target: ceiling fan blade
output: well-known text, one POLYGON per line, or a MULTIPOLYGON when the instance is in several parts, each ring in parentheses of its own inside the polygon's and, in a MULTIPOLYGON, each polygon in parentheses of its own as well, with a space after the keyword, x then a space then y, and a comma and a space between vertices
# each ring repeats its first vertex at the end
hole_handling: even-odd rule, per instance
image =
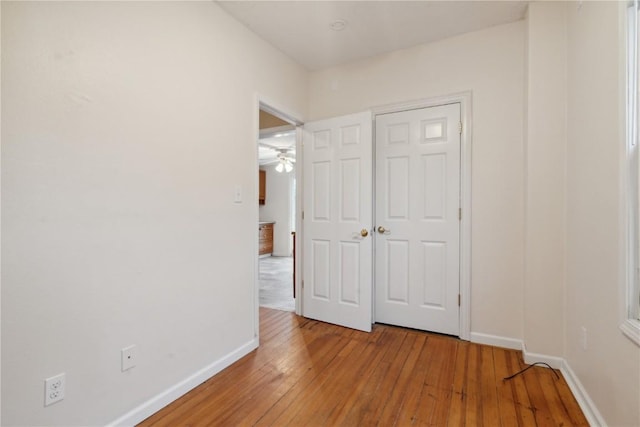
POLYGON ((274 145, 263 142, 259 142, 258 145, 261 147, 272 150, 278 152, 280 151, 280 148, 274 145))
POLYGON ((273 138, 271 137, 281 136, 279 137, 293 135, 295 134, 295 125, 283 125, 285 126, 273 127, 274 128, 260 129, 259 134, 260 139, 273 138))

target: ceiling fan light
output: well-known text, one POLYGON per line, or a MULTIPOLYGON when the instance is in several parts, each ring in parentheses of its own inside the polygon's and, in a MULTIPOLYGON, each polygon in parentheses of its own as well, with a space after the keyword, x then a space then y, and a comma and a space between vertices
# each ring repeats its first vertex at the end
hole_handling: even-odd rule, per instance
POLYGON ((284 166, 282 162, 279 162, 275 168, 276 171, 280 173, 282 173, 284 169, 284 166))
POLYGON ((291 164, 292 163, 286 162, 284 165, 284 167, 287 173, 292 171, 293 167, 291 164))

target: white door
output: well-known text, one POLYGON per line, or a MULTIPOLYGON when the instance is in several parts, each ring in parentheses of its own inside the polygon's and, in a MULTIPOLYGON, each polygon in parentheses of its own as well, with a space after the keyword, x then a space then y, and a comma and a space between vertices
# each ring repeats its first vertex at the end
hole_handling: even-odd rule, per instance
POLYGON ((375 322, 385 323, 459 336, 459 245, 460 225, 459 218, 460 194, 460 103, 452 104, 376 116, 376 189, 375 322))
POLYGON ((304 188, 303 211, 303 316, 365 331, 370 331, 372 322, 372 167, 372 116, 367 112, 304 124, 303 140, 303 174, 304 188))

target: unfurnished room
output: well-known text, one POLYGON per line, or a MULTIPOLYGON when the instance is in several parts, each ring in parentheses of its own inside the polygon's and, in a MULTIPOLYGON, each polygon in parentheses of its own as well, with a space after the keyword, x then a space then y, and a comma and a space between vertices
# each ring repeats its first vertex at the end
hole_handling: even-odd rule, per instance
POLYGON ((177 426, 184 425, 403 426, 540 426, 545 425, 640 426, 640 286, 639 1, 53 1, 0 1, 1 115, 0 425, 7 426, 177 426))

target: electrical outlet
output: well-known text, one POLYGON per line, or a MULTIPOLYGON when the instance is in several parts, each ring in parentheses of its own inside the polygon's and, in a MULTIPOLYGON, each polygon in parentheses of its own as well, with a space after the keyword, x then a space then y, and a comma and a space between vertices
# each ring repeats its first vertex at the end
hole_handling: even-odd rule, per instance
POLYGON ((128 370, 136 366, 137 352, 135 344, 130 346, 122 349, 121 352, 121 368, 123 372, 128 370))
POLYGON ((65 393, 65 373, 62 373, 55 376, 45 379, 45 406, 48 406, 59 401, 64 399, 65 393))
POLYGON ((581 327, 581 342, 582 350, 585 351, 588 349, 588 340, 587 342, 588 335, 587 330, 585 327, 581 327))

